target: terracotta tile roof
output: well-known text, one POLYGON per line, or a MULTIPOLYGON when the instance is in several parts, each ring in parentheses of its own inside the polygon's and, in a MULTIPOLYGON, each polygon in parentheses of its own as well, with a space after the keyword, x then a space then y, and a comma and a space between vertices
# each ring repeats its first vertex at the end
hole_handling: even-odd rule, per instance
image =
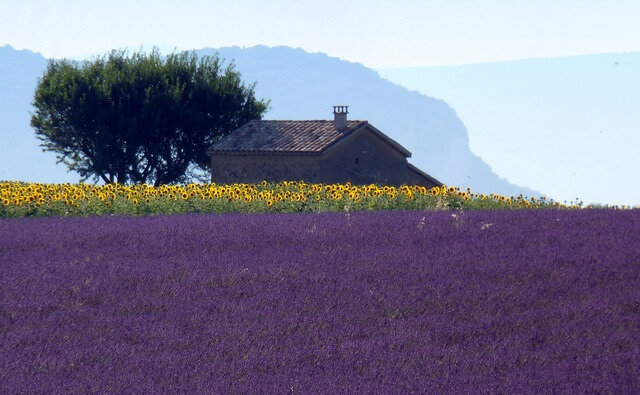
POLYGON ((366 121, 347 121, 347 128, 342 131, 338 131, 331 120, 253 120, 235 130, 213 145, 209 151, 243 151, 266 152, 320 152, 335 142, 346 136, 367 123, 366 121))

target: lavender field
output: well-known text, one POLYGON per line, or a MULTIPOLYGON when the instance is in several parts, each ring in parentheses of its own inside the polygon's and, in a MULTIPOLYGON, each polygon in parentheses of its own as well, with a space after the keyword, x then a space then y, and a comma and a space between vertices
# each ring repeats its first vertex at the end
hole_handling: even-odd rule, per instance
POLYGON ((167 216, 15 219, 0 220, 0 392, 195 392, 462 392, 640 392, 640 210, 535 210, 452 212, 373 212, 335 213, 186 215, 167 216))

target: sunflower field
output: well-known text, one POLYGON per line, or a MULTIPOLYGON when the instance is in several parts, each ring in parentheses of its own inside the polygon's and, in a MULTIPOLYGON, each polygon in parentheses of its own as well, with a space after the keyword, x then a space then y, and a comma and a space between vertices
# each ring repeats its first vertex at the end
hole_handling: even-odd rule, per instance
POLYGON ((140 215, 182 213, 269 212, 310 212, 388 210, 501 209, 534 208, 580 208, 579 204, 565 205, 550 200, 511 196, 475 194, 469 188, 465 190, 445 185, 429 189, 425 187, 404 185, 399 187, 374 185, 357 186, 350 184, 315 184, 302 181, 263 182, 254 184, 239 183, 226 185, 206 184, 165 185, 157 187, 145 184, 129 185, 113 184, 101 185, 83 184, 53 184, 6 181, 0 183, 0 217, 82 216, 112 214, 140 215))

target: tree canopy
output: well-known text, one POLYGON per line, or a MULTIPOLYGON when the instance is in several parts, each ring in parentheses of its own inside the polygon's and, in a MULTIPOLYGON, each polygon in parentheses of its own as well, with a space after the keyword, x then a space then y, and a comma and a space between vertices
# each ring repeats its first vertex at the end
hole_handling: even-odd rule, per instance
POLYGON ((105 55, 81 63, 65 60, 50 60, 43 76, 39 79, 34 98, 35 111, 30 122, 45 151, 57 153, 58 162, 79 173, 83 181, 91 178, 109 183, 151 183, 155 185, 187 181, 191 169, 209 170, 211 164, 206 150, 215 142, 249 120, 259 119, 268 108, 268 101, 257 100, 254 95, 255 82, 246 87, 233 63, 223 68, 223 62, 217 55, 198 58, 195 52, 174 53, 163 58, 155 48, 151 53, 136 52, 129 56, 125 50, 115 50, 105 55))

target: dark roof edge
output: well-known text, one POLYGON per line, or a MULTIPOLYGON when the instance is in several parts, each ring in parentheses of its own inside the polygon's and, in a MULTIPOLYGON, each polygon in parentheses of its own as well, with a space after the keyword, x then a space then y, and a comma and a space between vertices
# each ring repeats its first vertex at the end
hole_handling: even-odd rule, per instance
MULTIPOLYGON (((332 119, 302 119, 298 120, 294 119, 255 119, 247 122, 251 122, 255 121, 264 122, 334 122, 334 120, 332 119)), ((368 122, 365 120, 356 120, 348 119, 348 122, 368 122)))
POLYGON ((376 128, 372 125, 368 123, 367 124, 371 130, 381 138, 387 142, 399 151, 406 157, 411 157, 411 152, 409 151, 400 144, 391 138, 387 135, 376 128))
POLYGON ((431 182, 435 184, 440 186, 444 185, 444 184, 428 174, 424 172, 415 166, 410 163, 407 162, 408 168, 413 171, 426 178, 431 182))
POLYGON ((244 150, 214 150, 210 149, 206 151, 209 156, 213 154, 230 155, 287 155, 318 156, 323 153, 320 151, 274 151, 244 150))
POLYGON ((332 150, 338 145, 345 141, 355 134, 355 133, 368 125, 368 121, 361 121, 361 123, 357 125, 354 129, 340 137, 325 147, 321 152, 322 154, 326 154, 328 152, 332 150))
POLYGON ((355 128, 350 132, 344 136, 338 139, 326 147, 321 153, 325 153, 331 150, 336 146, 347 140, 351 136, 362 129, 367 128, 372 131, 375 135, 390 145, 404 156, 409 157, 412 155, 410 151, 407 150, 401 145, 395 141, 366 121, 362 121, 362 123, 355 128))

